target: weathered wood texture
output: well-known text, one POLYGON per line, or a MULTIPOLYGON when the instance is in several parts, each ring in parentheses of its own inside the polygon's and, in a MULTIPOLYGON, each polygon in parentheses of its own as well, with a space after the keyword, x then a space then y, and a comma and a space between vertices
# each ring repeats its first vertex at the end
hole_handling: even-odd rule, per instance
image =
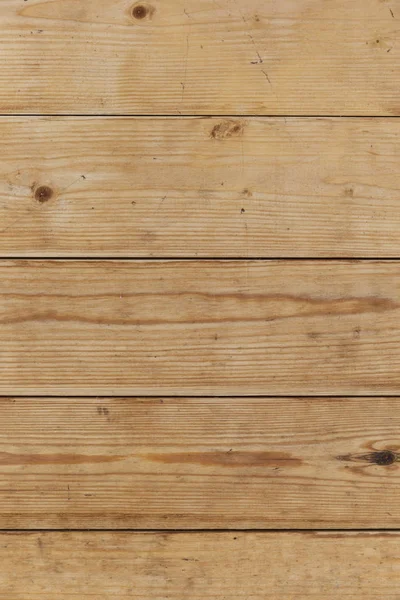
POLYGON ((332 256, 387 257, 400 255, 400 217, 398 208, 400 184, 400 122, 396 119, 192 119, 2 118, 0 122, 0 152, 2 157, 0 181, 0 254, 4 256, 32 256, 219 257, 299 257, 332 256))
POLYGON ((335 600, 350 598, 354 600, 397 600, 400 581, 400 537, 398 533, 206 533, 201 534, 163 533, 106 533, 74 532, 64 533, 49 532, 45 533, 0 533, 0 600, 7 600, 63 600, 116 600, 138 598, 142 600, 203 600, 207 598, 222 600, 232 597, 253 600, 287 600, 293 598, 335 600))
POLYGON ((0 390, 2 394, 67 395, 223 395, 398 394, 400 390, 400 261, 124 261, 2 260, 0 264, 0 390))
POLYGON ((1 3, 0 19, 1 29, 0 111, 4 113, 222 114, 341 115, 399 115, 398 82, 400 78, 400 56, 399 31, 400 5, 398 1, 350 0, 217 0, 153 0, 133 2, 129 0, 25 0, 8 0, 1 3))
POLYGON ((0 528, 51 528, 228 529, 399 527, 400 398, 360 398, 332 399, 271 398, 267 399, 235 398, 187 398, 25 399, 0 399, 0 528))

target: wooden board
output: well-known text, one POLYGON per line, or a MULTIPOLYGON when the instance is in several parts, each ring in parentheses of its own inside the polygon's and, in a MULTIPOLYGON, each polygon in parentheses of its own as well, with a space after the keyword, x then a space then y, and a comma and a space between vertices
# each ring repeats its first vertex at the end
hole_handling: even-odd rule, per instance
POLYGON ((279 0, 170 0, 166 3, 159 0, 86 0, 6 0, 1 3, 0 18, 1 28, 0 113, 171 114, 400 115, 397 81, 400 79, 399 0, 279 0))
POLYGON ((144 600, 203 600, 208 597, 223 600, 232 596, 252 600, 320 599, 331 600, 350 598, 357 600, 397 600, 400 581, 400 537, 398 533, 241 533, 166 534, 150 533, 47 533, 0 533, 0 555, 2 567, 0 574, 0 600, 54 600, 55 594, 59 600, 74 600, 78 597, 84 600, 127 600, 135 597, 144 600))
POLYGON ((5 260, 0 262, 0 390, 1 394, 54 395, 265 395, 400 394, 400 261, 111 261, 5 260))
POLYGON ((400 398, 361 398, 331 399, 272 398, 268 399, 240 398, 110 398, 100 399, 68 398, 0 399, 0 528, 88 528, 191 529, 368 528, 399 527, 400 398))
POLYGON ((400 213, 399 209, 400 171, 400 122, 396 119, 197 119, 192 119, 2 118, 0 122, 0 151, 3 158, 0 168, 0 255, 6 256, 239 257, 303 257, 329 256, 391 257, 400 254, 400 213))

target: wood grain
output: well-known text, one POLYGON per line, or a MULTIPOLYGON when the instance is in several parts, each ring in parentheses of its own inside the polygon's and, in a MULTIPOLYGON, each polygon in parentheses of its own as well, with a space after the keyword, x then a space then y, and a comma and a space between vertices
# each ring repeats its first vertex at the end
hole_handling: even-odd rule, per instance
POLYGON ((158 0, 89 0, 82 2, 75 0, 7 0, 2 2, 0 14, 1 32, 0 111, 4 113, 125 114, 172 114, 389 115, 400 115, 397 82, 400 78, 399 1, 357 0, 279 0, 172 0, 165 2, 158 0))
POLYGON ((358 257, 392 257, 400 254, 398 195, 400 188, 400 122, 396 119, 263 119, 83 118, 2 118, 0 122, 0 151, 3 158, 0 170, 0 254, 4 256, 225 257, 358 257))
POLYGON ((0 393, 7 395, 245 395, 327 395, 338 394, 395 395, 400 393, 399 313, 400 309, 400 261, 117 261, 9 260, 0 261, 0 393))
POLYGON ((68 398, 0 399, 0 528, 74 528, 197 529, 380 528, 400 526, 399 484, 400 454, 400 398, 361 398, 271 398, 106 398, 102 399, 68 398))
POLYGON ((55 594, 62 600, 74 600, 78 597, 84 600, 125 600, 136 598, 147 600, 177 600, 213 598, 223 600, 232 596, 254 600, 285 600, 294 598, 335 600, 346 598, 357 600, 397 600, 400 580, 399 566, 400 554, 399 533, 219 533, 188 534, 170 533, 96 533, 84 532, 48 533, 0 533, 0 554, 2 565, 0 576, 0 600, 54 600, 55 594))

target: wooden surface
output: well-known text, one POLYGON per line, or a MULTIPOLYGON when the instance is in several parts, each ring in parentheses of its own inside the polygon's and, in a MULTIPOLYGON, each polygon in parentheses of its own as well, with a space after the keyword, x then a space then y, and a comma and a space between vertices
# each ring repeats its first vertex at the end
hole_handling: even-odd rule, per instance
POLYGON ((400 579, 399 431, 400 413, 400 104, 400 0, 2 0, 0 12, 0 600, 398 600, 400 579))
POLYGON ((90 528, 188 529, 353 528, 400 527, 399 484, 399 455, 400 398, 361 398, 257 398, 67 398, 13 398, 0 400, 0 430, 7 433, 0 438, 0 528, 90 528))
POLYGON ((84 600, 126 600, 134 598, 145 600, 201 600, 205 598, 226 599, 234 592, 235 597, 253 600, 285 600, 289 598, 339 600, 346 598, 357 600, 397 600, 400 581, 399 563, 400 557, 400 539, 398 533, 235 533, 194 533, 190 534, 164 533, 38 533, 0 533, 0 556, 2 564, 0 575, 0 600, 54 600, 55 595, 62 600, 74 600, 78 597, 84 600))
POLYGON ((0 113, 135 114, 183 114, 378 115, 400 115, 397 81, 400 77, 400 54, 399 33, 400 5, 398 1, 364 0, 264 0, 181 0, 133 2, 126 0, 52 0, 8 0, 0 4, 1 34, 0 113))
POLYGON ((75 261, 2 260, 0 264, 0 393, 8 395, 195 395, 275 395, 396 394, 400 392, 399 351, 400 263, 396 261, 75 261))
POLYGON ((398 209, 400 184, 400 122, 396 119, 264 119, 132 118, 127 119, 67 118, 10 118, 0 119, 0 151, 3 157, 0 169, 0 254, 6 256, 239 257, 304 257, 329 256, 392 257, 400 253, 400 213, 398 209))

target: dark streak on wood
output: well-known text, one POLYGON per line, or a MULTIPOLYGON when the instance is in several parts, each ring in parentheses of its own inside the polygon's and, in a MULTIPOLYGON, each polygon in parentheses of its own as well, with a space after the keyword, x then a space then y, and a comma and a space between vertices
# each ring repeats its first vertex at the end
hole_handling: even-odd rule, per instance
POLYGON ((300 466, 303 462, 301 459, 293 457, 288 453, 278 452, 250 451, 237 451, 230 450, 226 451, 202 452, 185 452, 162 454, 149 454, 145 457, 150 460, 169 464, 186 463, 200 464, 206 466, 218 466, 237 467, 241 466, 252 467, 269 467, 273 466, 286 467, 300 466))

